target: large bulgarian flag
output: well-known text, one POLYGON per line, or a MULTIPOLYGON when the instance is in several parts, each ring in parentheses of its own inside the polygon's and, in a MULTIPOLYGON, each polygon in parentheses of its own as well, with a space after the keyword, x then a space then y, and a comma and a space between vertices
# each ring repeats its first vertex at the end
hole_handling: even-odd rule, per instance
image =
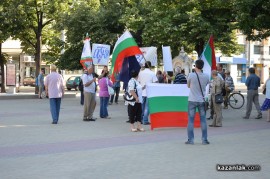
POLYGON ((112 52, 111 71, 111 80, 115 82, 115 78, 116 74, 120 72, 121 70, 124 59, 128 57, 137 55, 142 53, 134 39, 128 30, 127 30, 117 41, 114 47, 113 54, 112 52))
MULTIPOLYGON (((165 84, 151 83, 146 85, 147 91, 147 95, 149 106, 150 117, 151 123, 151 129, 155 128, 166 127, 187 127, 188 121, 188 98, 190 89, 188 88, 186 84, 165 84)), ((194 124, 195 128, 200 126, 199 116, 200 115, 196 114, 194 124)))
POLYGON ((87 33, 85 40, 84 41, 84 45, 81 57, 80 62, 84 69, 86 69, 93 64, 91 49, 90 43, 90 39, 87 33))
POLYGON ((211 72, 212 70, 216 70, 216 60, 214 46, 214 40, 213 35, 211 35, 209 40, 205 47, 201 56, 201 58, 204 62, 203 72, 209 75, 210 78, 211 76, 211 72))

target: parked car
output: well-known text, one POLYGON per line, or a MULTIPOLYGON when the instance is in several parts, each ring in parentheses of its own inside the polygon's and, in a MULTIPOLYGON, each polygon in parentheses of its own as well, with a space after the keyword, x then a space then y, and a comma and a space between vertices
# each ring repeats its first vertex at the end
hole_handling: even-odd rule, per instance
POLYGON ((35 86, 35 78, 33 77, 25 77, 23 81, 23 85, 26 86, 35 86))
POLYGON ((73 87, 77 92, 78 88, 80 81, 81 77, 79 76, 71 76, 66 82, 66 86, 67 90, 71 90, 73 87))

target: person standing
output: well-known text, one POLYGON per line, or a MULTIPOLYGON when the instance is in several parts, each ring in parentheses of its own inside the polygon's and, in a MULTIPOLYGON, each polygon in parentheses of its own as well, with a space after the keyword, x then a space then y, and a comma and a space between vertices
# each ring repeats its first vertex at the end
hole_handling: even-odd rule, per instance
POLYGON ((263 91, 265 88, 266 92, 266 94, 265 92, 266 97, 262 106, 261 107, 261 111, 268 111, 267 114, 267 121, 270 122, 270 78, 268 78, 263 87, 263 91))
POLYGON ((158 83, 164 83, 164 77, 161 71, 159 70, 158 70, 156 75, 158 80, 158 83))
POLYGON ((226 94, 224 98, 224 109, 228 109, 228 97, 232 91, 233 91, 235 86, 234 87, 234 82, 232 77, 230 75, 230 71, 226 70, 225 73, 225 86, 226 94))
POLYGON ((207 131, 206 116, 206 112, 204 108, 204 99, 206 86, 209 82, 209 76, 206 74, 202 73, 202 69, 204 65, 204 64, 203 60, 199 59, 199 60, 195 61, 195 66, 194 73, 190 73, 188 76, 187 83, 188 88, 190 88, 190 91, 188 99, 188 128, 187 126, 188 141, 185 142, 185 144, 194 144, 194 120, 196 112, 196 108, 197 108, 200 115, 200 122, 202 133, 202 143, 203 145, 210 144, 210 143, 207 138, 207 131))
POLYGON ((141 132, 145 131, 142 127, 141 125, 142 121, 142 105, 141 107, 142 101, 142 88, 141 84, 137 81, 138 77, 138 72, 136 71, 131 71, 131 78, 128 83, 128 92, 137 100, 133 102, 127 102, 129 101, 124 102, 128 105, 128 112, 129 120, 131 124, 131 131, 134 132, 141 131, 141 132), (137 129, 134 124, 136 121, 137 123, 137 129))
POLYGON ((113 85, 114 91, 115 91, 114 95, 111 95, 110 102, 109 104, 111 105, 113 102, 115 96, 115 103, 118 104, 118 101, 120 89, 121 85, 120 87, 120 75, 118 72, 116 75, 115 81, 113 85))
POLYGON ((41 70, 39 76, 38 74, 38 79, 39 93, 38 95, 40 100, 41 98, 42 100, 42 96, 41 95, 44 90, 44 72, 45 71, 41 70))
POLYGON ((139 72, 138 80, 142 86, 142 96, 143 100, 142 105, 142 109, 143 121, 142 121, 144 125, 149 125, 150 123, 148 118, 149 114, 148 99, 147 100, 146 85, 149 83, 154 83, 158 82, 158 80, 154 72, 150 70, 151 66, 151 62, 150 61, 146 61, 145 64, 145 69, 139 72))
POLYGON ((216 70, 213 70, 212 73, 212 79, 213 79, 212 83, 212 87, 210 92, 212 101, 214 114, 213 117, 213 121, 211 125, 208 126, 210 127, 222 127, 222 105, 220 102, 219 104, 215 102, 215 97, 217 94, 221 94, 223 85, 224 85, 224 81, 218 75, 216 70))
POLYGON ((109 94, 108 90, 108 86, 112 87, 113 86, 111 81, 109 80, 108 76, 108 72, 104 73, 102 78, 98 80, 100 91, 99 89, 100 105, 100 118, 104 118, 109 119, 112 117, 109 117, 108 112, 108 104, 110 95, 109 94))
POLYGON ((53 121, 52 124, 57 124, 59 119, 60 108, 61 104, 61 98, 63 97, 64 93, 64 81, 61 75, 56 72, 56 67, 57 66, 53 65, 51 67, 51 73, 46 77, 45 84, 46 95, 49 97, 50 103, 50 109, 53 121))
POLYGON ((93 73, 93 66, 89 66, 88 69, 88 74, 84 74, 82 78, 84 87, 84 110, 83 121, 95 121, 95 119, 93 119, 93 114, 95 107, 96 103, 95 98, 95 92, 96 86, 95 81, 96 83, 96 77, 94 77, 92 73, 93 73))
POLYGON ((174 79, 173 84, 187 84, 187 80, 185 75, 185 71, 180 69, 180 67, 176 67, 175 70, 176 75, 174 79))
POLYGON ((257 116, 255 119, 260 119, 262 118, 262 114, 260 109, 259 100, 258 88, 260 87, 260 78, 255 74, 255 70, 252 66, 248 71, 249 71, 249 75, 247 79, 246 80, 245 84, 247 87, 247 98, 246 113, 244 117, 242 118, 247 119, 249 119, 251 111, 252 111, 252 104, 253 102, 257 110, 258 115, 257 116))

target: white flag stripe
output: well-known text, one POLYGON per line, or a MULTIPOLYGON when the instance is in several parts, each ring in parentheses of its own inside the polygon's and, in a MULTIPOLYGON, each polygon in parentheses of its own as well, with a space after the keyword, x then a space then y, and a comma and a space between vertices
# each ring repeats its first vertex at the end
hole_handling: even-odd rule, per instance
POLYGON ((189 96, 189 91, 190 91, 186 84, 162 84, 154 83, 150 83, 146 85, 147 97, 149 98, 159 96, 189 96))

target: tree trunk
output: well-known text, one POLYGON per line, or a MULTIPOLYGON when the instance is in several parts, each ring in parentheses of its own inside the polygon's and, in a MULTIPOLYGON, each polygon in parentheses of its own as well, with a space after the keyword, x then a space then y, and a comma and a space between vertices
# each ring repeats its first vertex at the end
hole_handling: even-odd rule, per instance
MULTIPOLYGON (((37 78, 40 72, 41 68, 41 48, 42 44, 41 39, 41 33, 37 33, 36 51, 35 56, 36 69, 35 76, 37 78)), ((35 94, 38 94, 39 89, 37 85, 35 88, 35 94)))
POLYGON ((195 48, 196 53, 197 51, 198 57, 199 58, 200 58, 202 53, 203 53, 204 45, 204 40, 202 39, 200 39, 196 45, 195 48))
POLYGON ((4 60, 2 54, 2 43, 0 43, 0 64, 1 68, 0 66, 1 70, 1 93, 6 93, 5 84, 5 78, 4 67, 4 63, 5 65, 4 60))

